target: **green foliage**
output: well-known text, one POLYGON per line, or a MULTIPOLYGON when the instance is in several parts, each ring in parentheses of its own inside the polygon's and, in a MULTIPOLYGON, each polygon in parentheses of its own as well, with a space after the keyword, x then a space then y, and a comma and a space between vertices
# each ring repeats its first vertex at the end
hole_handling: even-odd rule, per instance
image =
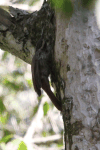
MULTIPOLYGON (((72 4, 71 0, 51 0, 51 6, 56 7, 58 9, 59 9, 65 13, 66 13, 66 15, 70 16, 73 12, 73 2, 72 4)), ((82 4, 83 7, 88 7, 95 1, 93 0, 81 0, 79 1, 81 5, 82 4)))
POLYGON ((4 104, 3 103, 4 96, 0 96, 0 114, 6 110, 6 108, 4 104))
POLYGON ((5 78, 2 83, 7 87, 12 90, 18 90, 16 91, 20 90, 24 90, 24 86, 23 82, 17 83, 19 82, 15 82, 15 80, 12 81, 11 79, 11 82, 9 78, 5 78))
POLYGON ((82 0, 82 5, 85 7, 87 7, 91 5, 93 1, 94 0, 82 0))
POLYGON ((51 0, 51 5, 52 5, 61 10, 65 13, 70 16, 72 14, 73 10, 72 2, 69 0, 51 0))
POLYGON ((43 137, 46 137, 47 136, 47 132, 43 131, 42 133, 43 137))
MULTIPOLYGON (((9 142, 7 139, 11 141, 11 139, 9 138, 13 131, 13 129, 10 130, 8 123, 12 124, 11 123, 12 116, 15 120, 16 118, 17 123, 20 124, 20 120, 24 119, 22 117, 24 108, 22 108, 22 104, 20 107, 20 102, 19 104, 20 99, 19 97, 22 90, 23 92, 23 93, 27 91, 27 88, 29 91, 28 84, 28 83, 31 84, 31 79, 27 83, 26 80, 24 78, 25 73, 29 72, 28 71, 28 68, 26 71, 26 68, 27 64, 20 60, 21 59, 16 58, 7 52, 4 52, 0 51, 0 58, 2 61, 2 63, 0 65, 0 126, 1 130, 0 135, 1 133, 0 138, 2 139, 1 142, 0 147, 5 147, 4 143, 2 142, 9 142), (11 62, 11 63, 8 62, 12 61, 11 62), (10 67, 8 66, 11 65, 10 67)), ((26 74, 25 78, 27 79, 28 76, 26 74)), ((23 131, 21 130, 21 132, 25 132, 23 131)), ((22 95, 23 97, 23 94, 22 95)))
POLYGON ((13 134, 9 134, 11 135, 8 135, 4 137, 0 140, 0 143, 6 143, 9 139, 13 138, 13 134))
POLYGON ((43 106, 44 116, 46 116, 49 109, 49 105, 46 101, 43 106))
POLYGON ((8 53, 9 52, 5 51, 2 56, 2 60, 5 60, 7 57, 8 53))
POLYGON ((63 146, 63 143, 58 143, 57 145, 59 148, 63 146))
POLYGON ((38 96, 38 101, 40 101, 43 97, 45 95, 41 94, 41 96, 38 96))
POLYGON ((28 79, 26 79, 27 84, 28 82, 29 87, 32 87, 32 80, 28 79))
POLYGON ((3 125, 7 123, 8 119, 8 112, 7 112, 0 114, 0 123, 4 124, 3 125))
POLYGON ((19 145, 18 150, 27 150, 27 148, 26 144, 22 141, 19 145))

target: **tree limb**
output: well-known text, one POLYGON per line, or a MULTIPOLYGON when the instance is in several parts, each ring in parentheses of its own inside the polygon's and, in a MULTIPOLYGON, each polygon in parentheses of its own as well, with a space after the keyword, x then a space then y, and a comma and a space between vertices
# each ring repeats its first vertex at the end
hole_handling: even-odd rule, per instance
POLYGON ((0 48, 3 50, 7 51, 20 58, 26 62, 30 64, 35 51, 34 49, 39 39, 40 39, 43 28, 45 29, 45 39, 49 37, 51 39, 48 45, 49 47, 49 44, 52 46, 52 50, 54 47, 55 31, 54 16, 54 12, 51 8, 49 4, 47 2, 45 3, 44 3, 40 10, 32 13, 29 13, 25 11, 18 9, 12 8, 14 7, 9 7, 9 13, 4 10, 0 8, 0 48), (2 12, 4 13, 1 13, 2 12))

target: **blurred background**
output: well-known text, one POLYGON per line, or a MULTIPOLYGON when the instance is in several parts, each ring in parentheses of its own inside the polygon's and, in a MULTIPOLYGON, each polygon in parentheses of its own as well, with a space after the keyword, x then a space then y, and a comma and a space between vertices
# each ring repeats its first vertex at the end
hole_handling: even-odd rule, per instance
MULTIPOLYGON (((59 111, 55 108, 46 94, 42 90, 42 96, 38 98, 36 93, 34 91, 31 78, 31 66, 20 59, 12 55, 7 52, 0 49, 0 150, 55 150, 61 150, 63 147, 63 125, 62 116, 59 111)), ((37 10, 39 10, 43 2, 42 0, 2 0, 4 1, 0 1, 0 5, 5 7, 7 6, 11 6, 22 9, 27 10, 31 12, 37 10)))

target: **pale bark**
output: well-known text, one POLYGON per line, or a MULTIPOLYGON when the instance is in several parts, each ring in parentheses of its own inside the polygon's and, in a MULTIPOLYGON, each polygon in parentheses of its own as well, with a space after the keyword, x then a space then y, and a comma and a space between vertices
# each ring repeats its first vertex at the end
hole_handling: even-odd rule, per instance
POLYGON ((65 136, 66 150, 100 150, 100 32, 97 26, 94 10, 89 10, 78 5, 77 0, 75 3, 73 15, 68 19, 67 16, 57 12, 56 17, 56 27, 57 29, 56 34, 55 53, 55 57, 60 73, 59 77, 60 79, 59 83, 60 87, 60 95, 62 100, 63 106, 63 111, 62 113, 64 117, 65 127, 65 136))
POLYGON ((8 13, 0 8, 0 48, 7 51, 20 58, 26 62, 30 64, 31 64, 32 58, 34 56, 35 52, 35 48, 37 44, 41 37, 42 36, 44 37, 42 37, 47 43, 49 48, 50 46, 53 54, 54 47, 55 35, 55 21, 54 10, 50 7, 49 3, 47 3, 45 2, 42 6, 40 10, 32 13, 29 13, 26 11, 15 8, 9 6, 9 13, 8 13))
POLYGON ((23 11, 19 10, 21 9, 16 9, 12 7, 9 6, 9 13, 10 11, 9 15, 10 17, 10 13, 13 17, 11 18, 13 22, 10 21, 8 17, 8 19, 5 18, 9 16, 7 15, 6 17, 6 12, 3 12, 3 14, 0 14, 0 47, 1 49, 9 52, 14 55, 31 64, 32 56, 34 55, 35 51, 34 47, 36 46, 31 43, 31 38, 29 38, 29 35, 27 35, 29 31, 28 30, 25 24, 26 23, 25 20, 28 20, 26 19, 25 18, 26 13, 28 14, 27 12, 23 11), (6 19, 6 24, 2 22, 5 22, 6 19), (5 20, 1 19, 4 18, 5 20), (8 27, 7 25, 8 23, 8 27), (24 20, 24 23, 23 21, 24 20), (28 37, 25 37, 26 36, 28 37))

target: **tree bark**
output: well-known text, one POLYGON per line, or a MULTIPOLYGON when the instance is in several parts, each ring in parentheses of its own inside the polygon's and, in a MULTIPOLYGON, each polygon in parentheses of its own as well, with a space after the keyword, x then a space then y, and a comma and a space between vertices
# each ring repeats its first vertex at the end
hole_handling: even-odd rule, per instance
POLYGON ((45 42, 46 40, 49 48, 49 45, 52 50, 52 54, 54 49, 55 33, 55 19, 54 10, 50 7, 49 3, 45 2, 44 3, 39 11, 36 11, 32 13, 29 13, 25 11, 15 8, 9 6, 9 10, 10 14, 0 8, 0 48, 3 50, 5 50, 22 59, 26 62, 30 64, 31 64, 32 60, 33 55, 34 57, 35 52, 35 48, 38 42, 42 35, 43 33, 43 38, 45 42))
POLYGON ((97 26, 94 10, 91 10, 84 8, 78 4, 78 1, 75 1, 74 6, 74 13, 70 18, 60 12, 56 12, 56 31, 55 54, 55 58, 59 72, 59 89, 56 88, 57 92, 61 98, 63 104, 62 111, 65 129, 65 150, 100 150, 100 32, 97 26))
MULTIPOLYGON (((94 10, 89 10, 79 5, 78 1, 75 1, 73 7, 74 5, 74 10, 73 15, 69 17, 61 12, 56 11, 56 32, 55 53, 56 69, 55 71, 56 75, 55 86, 57 98, 62 101, 62 113, 64 122, 65 132, 65 150, 99 150, 100 144, 100 109, 100 76, 100 32, 98 29, 95 16, 94 14, 94 10)), ((31 63, 32 58, 34 54, 34 48, 37 42, 40 38, 42 33, 42 29, 46 28, 45 29, 45 38, 49 37, 50 43, 54 49, 55 34, 53 34, 55 31, 54 14, 49 7, 45 9, 41 9, 38 13, 37 11, 31 14, 25 14, 15 13, 16 11, 12 12, 13 16, 11 26, 7 27, 1 26, 0 31, 0 47, 5 50, 6 50, 22 59, 28 63, 31 63)))

